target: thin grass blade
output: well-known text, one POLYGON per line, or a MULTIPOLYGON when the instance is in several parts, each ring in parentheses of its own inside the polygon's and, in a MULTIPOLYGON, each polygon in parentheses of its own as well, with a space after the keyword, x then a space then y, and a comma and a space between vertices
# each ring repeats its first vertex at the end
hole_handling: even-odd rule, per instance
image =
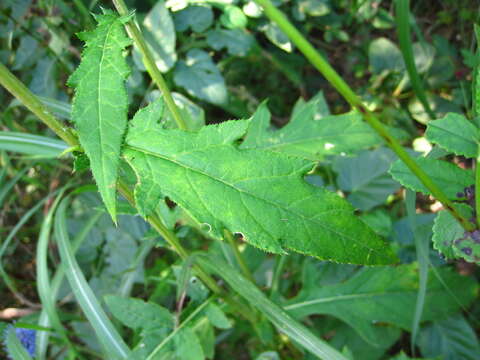
POLYGON ((409 21, 410 17, 409 4, 409 0, 396 0, 395 3, 397 31, 401 53, 405 63, 406 69, 410 79, 411 85, 415 94, 431 119, 435 119, 435 115, 428 102, 424 88, 416 67, 414 57, 410 33, 410 26, 409 21))
POLYGON ((214 273, 219 276, 229 284, 236 292, 247 300, 252 306, 256 308, 278 328, 282 332, 320 359, 331 360, 345 360, 348 359, 326 342, 320 339, 303 325, 295 320, 289 315, 279 306, 267 298, 262 292, 246 279, 238 272, 219 259, 212 260, 205 255, 197 255, 196 260, 200 265, 208 271, 214 273))
POLYGON ((67 149, 67 144, 61 140, 51 138, 44 136, 22 133, 6 131, 0 131, 0 150, 5 150, 25 154, 40 158, 57 158, 61 153, 67 149))
POLYGON ((64 265, 67 278, 74 295, 87 318, 94 329, 99 340, 103 345, 109 357, 115 359, 129 359, 130 350, 121 337, 104 311, 87 282, 74 256, 74 253, 70 242, 66 224, 66 211, 69 199, 65 198, 59 205, 55 218, 55 236, 59 247, 61 260, 64 265))

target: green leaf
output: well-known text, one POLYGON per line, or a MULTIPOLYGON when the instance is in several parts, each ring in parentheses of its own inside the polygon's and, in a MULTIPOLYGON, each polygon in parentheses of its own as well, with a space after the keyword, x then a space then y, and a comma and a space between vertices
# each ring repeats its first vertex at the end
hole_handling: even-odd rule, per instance
POLYGON ((293 44, 281 29, 274 23, 270 23, 264 27, 264 31, 267 38, 275 45, 281 49, 289 53, 293 52, 293 44))
MULTIPOLYGON (((313 314, 329 314, 342 320, 351 326, 367 341, 372 344, 378 344, 378 332, 383 330, 374 324, 381 322, 389 323, 410 331, 418 290, 418 269, 416 264, 393 267, 363 268, 352 277, 343 283, 320 287, 315 286, 303 288, 297 296, 289 301, 284 308, 297 318, 301 318, 313 314)), ((442 278, 441 282, 433 273, 428 278, 427 290, 422 320, 426 321, 445 317, 463 307, 467 307, 473 300, 478 289, 476 282, 471 278, 465 277, 447 269, 437 269, 442 278)))
POLYGON ((419 346, 423 356, 428 357, 438 357, 444 360, 455 360, 459 359, 466 360, 477 360, 480 353, 480 345, 476 334, 464 317, 460 313, 446 319, 436 321, 423 328, 420 334, 419 346))
POLYGON ((210 6, 206 5, 193 5, 175 13, 174 22, 176 31, 184 31, 190 28, 195 32, 203 32, 212 25, 214 15, 212 10, 210 6))
POLYGON ((145 302, 141 299, 129 298, 113 295, 106 295, 104 299, 109 309, 115 317, 126 326, 132 329, 144 329, 148 331, 158 328, 164 328, 173 329, 174 324, 172 315, 170 314, 168 310, 154 303, 149 302, 145 302))
MULTIPOLYGON (((242 137, 248 125, 248 121, 232 121, 204 127, 198 132, 163 129, 156 122, 153 115, 149 121, 133 119, 126 140, 127 147, 124 154, 136 173, 139 181, 136 187, 136 200, 145 215, 152 209, 151 198, 159 198, 160 194, 167 196, 188 212, 191 217, 201 224, 206 224, 212 236, 222 238, 225 227, 235 233, 242 233, 247 242, 264 250, 276 253, 284 253, 288 249, 323 259, 363 264, 386 264, 395 261, 395 257, 387 245, 359 219, 353 215, 353 208, 341 197, 324 189, 312 186, 303 180, 304 175, 313 168, 314 163, 272 152, 257 150, 240 150, 234 142, 242 137)), ((150 106, 145 111, 155 111, 150 106)))
POLYGON ((198 49, 191 49, 186 55, 185 61, 179 61, 174 71, 174 80, 177 85, 185 88, 189 94, 203 100, 216 104, 223 104, 227 102, 227 91, 224 79, 208 53, 198 49))
POLYGON ((215 303, 210 303, 205 310, 206 314, 206 315, 211 323, 216 327, 222 329, 227 329, 232 327, 232 325, 228 319, 225 314, 220 308, 220 307, 214 304, 215 303))
MULTIPOLYGON (((176 37, 174 24, 169 12, 166 8, 163 0, 158 0, 155 5, 146 16, 141 26, 142 34, 153 57, 156 65, 161 72, 167 72, 175 63, 177 59, 175 49, 176 37)), ((133 58, 137 67, 144 72, 146 69, 142 61, 142 55, 138 49, 134 44, 133 58)))
POLYGON ((463 236, 453 242, 453 250, 456 256, 464 259, 468 262, 475 263, 480 266, 480 231, 476 230, 471 233, 467 233, 463 236))
POLYGON ((361 118, 357 113, 338 115, 323 116, 318 120, 314 119, 318 116, 318 97, 314 100, 308 103, 300 109, 295 111, 289 123, 279 130, 273 131, 269 130, 271 116, 265 101, 260 105, 252 117, 248 132, 242 145, 241 149, 261 149, 284 153, 293 156, 315 161, 323 158, 327 155, 350 153, 381 143, 381 140, 361 118))
POLYGON ((462 115, 454 113, 449 113, 441 119, 428 122, 427 125, 426 136, 429 141, 436 144, 445 149, 458 155, 462 155, 469 158, 477 158, 479 136, 478 129, 473 123, 469 121, 462 115))
POLYGON ((361 210, 368 210, 377 205, 384 203, 389 195, 398 190, 400 186, 388 173, 391 164, 397 157, 390 149, 384 148, 379 148, 372 151, 366 151, 362 152, 355 157, 338 157, 334 164, 333 169, 338 173, 337 182, 339 188, 344 191, 349 192, 347 199, 357 208, 361 210))
POLYGON ((0 131, 0 150, 4 150, 17 152, 38 157, 54 158, 58 157, 61 153, 67 149, 67 145, 63 141, 43 136, 6 131, 0 131))
POLYGON ((387 38, 380 38, 373 40, 370 44, 368 53, 370 66, 373 73, 378 75, 385 71, 390 71, 397 72, 401 71, 405 69, 403 58, 401 53, 397 46, 387 38))
POLYGON ((232 29, 238 28, 242 28, 246 27, 248 21, 245 15, 239 7, 232 5, 227 5, 224 9, 222 14, 220 18, 220 23, 227 28, 232 29))
MULTIPOLYGON (((464 188, 474 184, 474 178, 472 171, 462 169, 454 164, 445 161, 428 158, 418 158, 414 160, 423 169, 442 190, 449 198, 456 198, 458 192, 463 192, 464 188)), ((426 194, 431 196, 431 193, 407 167, 403 162, 397 160, 392 166, 389 172, 395 180, 399 181, 404 186, 412 190, 426 194)))
POLYGON ((216 50, 220 50, 223 48, 227 48, 229 54, 237 56, 245 56, 252 46, 254 42, 253 36, 240 29, 234 29, 230 30, 226 29, 217 29, 207 32, 207 42, 212 48, 216 50))
POLYGON ((65 270, 66 276, 75 297, 79 305, 95 331, 97 337, 110 357, 121 359, 129 359, 130 350, 107 316, 85 278, 76 260, 68 234, 66 222, 66 211, 69 199, 65 198, 59 205, 55 218, 55 236, 60 253, 61 263, 65 270))
POLYGON ((119 163, 120 149, 127 122, 128 101, 124 82, 129 73, 129 68, 122 54, 123 49, 130 44, 122 26, 126 19, 117 17, 111 11, 97 16, 98 26, 94 31, 80 33, 79 37, 86 42, 80 65, 68 80, 69 86, 75 87, 75 94, 72 107, 72 120, 75 124, 81 144, 90 160, 91 169, 106 207, 115 222, 116 216, 116 185, 119 163))
MULTIPOLYGON (((440 252, 446 259, 453 259, 457 257, 453 249, 454 241, 464 237, 465 230, 451 214, 446 210, 441 210, 436 216, 433 228, 433 235, 432 239, 434 248, 440 252)), ((455 204, 456 210, 463 216, 469 219, 472 215, 472 208, 464 204, 455 204)))
POLYGON ((205 358, 202 347, 198 338, 194 331, 189 327, 183 327, 174 338, 175 352, 176 355, 179 360, 204 360, 205 358))

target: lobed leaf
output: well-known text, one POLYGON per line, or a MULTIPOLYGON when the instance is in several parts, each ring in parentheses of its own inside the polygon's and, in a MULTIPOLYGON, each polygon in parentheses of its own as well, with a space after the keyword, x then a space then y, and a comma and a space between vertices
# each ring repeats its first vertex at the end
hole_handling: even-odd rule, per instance
POLYGON ((241 146, 242 149, 251 149, 255 148, 285 153, 294 156, 310 160, 318 160, 327 155, 346 153, 352 153, 381 143, 381 140, 367 124, 363 122, 361 116, 355 113, 349 113, 341 115, 327 115, 315 120, 318 110, 317 99, 306 104, 294 113, 289 123, 279 130, 270 132, 270 113, 265 102, 261 104, 253 116, 244 142, 241 146))
POLYGON ((93 31, 80 33, 79 38, 86 42, 80 65, 68 80, 68 85, 76 88, 72 106, 72 120, 75 124, 81 144, 90 160, 92 172, 106 207, 115 222, 116 216, 116 183, 119 164, 120 150, 127 122, 128 101, 124 82, 129 73, 129 68, 122 54, 123 49, 131 43, 123 29, 123 23, 129 19, 118 17, 108 10, 105 14, 96 16, 99 25, 93 31))
POLYGON ((333 261, 362 264, 387 264, 395 261, 395 257, 385 242, 354 215, 352 206, 339 196, 324 189, 309 185, 302 177, 315 166, 312 162, 286 156, 282 154, 254 149, 240 150, 235 142, 243 136, 248 126, 248 121, 232 121, 204 127, 198 132, 187 132, 174 129, 163 129, 154 119, 158 103, 143 110, 141 116, 136 116, 131 123, 126 140, 127 145, 124 155, 137 174, 136 201, 144 216, 150 213, 161 195, 167 196, 181 206, 200 224, 207 224, 213 237, 222 238, 224 228, 236 233, 242 233, 247 242, 266 251, 281 253, 290 250, 333 261))
POLYGON ((476 158, 478 151, 478 142, 479 136, 478 129, 473 123, 469 121, 462 115, 454 113, 448 113, 445 117, 427 123, 426 137, 430 141, 437 144, 441 147, 456 154, 471 158, 476 158))

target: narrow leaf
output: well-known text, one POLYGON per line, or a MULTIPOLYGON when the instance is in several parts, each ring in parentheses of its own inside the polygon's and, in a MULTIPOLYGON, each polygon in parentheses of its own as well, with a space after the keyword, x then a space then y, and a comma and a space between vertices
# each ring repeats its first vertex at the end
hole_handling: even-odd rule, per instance
POLYGON ((108 10, 104 15, 97 15, 98 26, 94 31, 79 33, 79 38, 85 42, 85 48, 82 54, 82 61, 77 69, 68 80, 68 85, 75 88, 75 94, 72 107, 72 120, 76 126, 80 142, 89 158, 93 175, 96 181, 103 200, 113 220, 116 220, 116 182, 119 163, 120 149, 127 122, 127 115, 128 101, 124 82, 129 73, 129 68, 122 54, 123 49, 131 43, 123 29, 123 24, 126 19, 118 17, 108 10))
POLYGON ((201 224, 207 224, 213 237, 222 238, 225 227, 233 233, 242 233, 247 242, 264 250, 276 253, 284 253, 289 250, 339 262, 363 264, 386 264, 395 261, 395 257, 387 244, 353 214, 353 207, 339 196, 324 189, 312 186, 303 180, 304 175, 314 167, 313 163, 274 152, 257 150, 240 150, 234 143, 245 133, 248 121, 231 121, 217 125, 206 126, 198 132, 164 129, 154 121, 140 121, 132 121, 126 140, 127 146, 124 154, 138 176, 136 199, 140 207, 150 204, 149 194, 163 194, 177 203, 201 224))
POLYGON ((63 151, 67 149, 67 145, 63 141, 43 136, 21 133, 6 131, 0 131, 0 150, 4 150, 17 152, 38 157, 43 157, 54 158, 59 156, 63 151))
MULTIPOLYGON (((445 161, 428 158, 418 158, 414 160, 432 179, 443 191, 449 198, 455 198, 459 192, 463 192, 464 188, 474 184, 474 178, 472 171, 462 169, 454 164, 445 161)), ((409 189, 429 195, 431 195, 430 191, 424 186, 421 182, 408 168, 403 162, 397 160, 392 166, 389 172, 393 178, 409 189)))
POLYGON ((226 281, 236 292, 247 300, 251 305, 257 309, 282 332, 320 359, 339 360, 347 360, 345 357, 330 345, 313 334, 303 325, 295 320, 281 308, 276 304, 270 300, 254 285, 246 279, 235 270, 219 259, 213 261, 203 254, 195 258, 200 264, 210 272, 214 273, 226 281))
POLYGON ((103 310, 89 285, 86 280, 75 258, 69 238, 66 225, 66 210, 69 199, 65 198, 59 205, 55 219, 55 235, 59 248, 61 260, 69 283, 75 297, 90 323, 94 329, 99 340, 104 346, 110 357, 117 359, 128 359, 130 350, 125 343, 103 310))
POLYGON ((428 122, 426 134, 427 139, 445 149, 456 154, 471 158, 476 158, 478 149, 479 134, 478 129, 473 123, 469 121, 462 115, 454 113, 449 113, 441 119, 428 122))

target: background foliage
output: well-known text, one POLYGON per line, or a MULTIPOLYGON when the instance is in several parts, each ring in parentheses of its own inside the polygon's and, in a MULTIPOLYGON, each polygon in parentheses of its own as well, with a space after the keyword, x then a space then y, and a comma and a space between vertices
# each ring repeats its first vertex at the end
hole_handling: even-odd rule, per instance
MULTIPOLYGON (((303 177, 321 194, 327 190, 341 195, 357 210, 357 229, 371 227, 371 239, 384 238, 400 260, 397 265, 373 267, 334 263, 294 253, 270 255, 237 236, 220 242, 221 230, 202 226, 172 201, 182 205, 182 198, 171 196, 157 206, 145 202, 142 216, 154 208, 188 251, 200 255, 178 257, 167 242, 120 196, 116 204, 117 224, 112 223, 90 174, 88 157, 74 149, 63 155, 68 146, 9 94, 0 87, 0 276, 0 327, 5 328, 5 349, 14 359, 30 357, 22 345, 36 339, 35 353, 38 359, 88 359, 119 358, 130 351, 133 359, 316 359, 325 341, 349 359, 477 359, 480 353, 479 334, 478 270, 473 255, 462 249, 478 246, 474 236, 465 238, 463 229, 359 116, 352 111, 319 73, 305 60, 285 34, 251 1, 151 1, 127 1, 129 9, 136 9, 136 19, 157 66, 164 75, 189 129, 206 133, 205 124, 219 124, 231 119, 251 119, 240 123, 242 144, 234 143, 240 150, 262 149, 271 153, 264 163, 287 153, 292 163, 315 163, 314 170, 303 177), (198 270, 198 263, 229 286, 220 295, 213 292, 198 270), (254 282, 258 288, 240 278, 240 273, 254 282), (6 325, 17 318, 16 329, 6 325), (60 195, 71 194, 60 204, 60 195)), ((394 4, 379 0, 296 0, 275 2, 349 83, 388 129, 405 146, 450 198, 459 199, 458 211, 467 218, 475 216, 470 206, 474 204, 474 160, 478 152, 478 139, 464 134, 477 134, 472 86, 478 59, 473 25, 478 22, 478 5, 470 1, 412 2, 410 22, 413 36, 412 52, 428 106, 423 105, 409 76, 396 30, 394 4)), ((78 87, 77 74, 96 65, 78 67, 84 43, 74 34, 96 28, 93 15, 114 7, 105 1, 4 1, 0 4, 0 58, 59 119, 85 118, 85 114, 75 114, 70 104, 83 101, 66 83, 78 87)), ((130 103, 114 102, 113 110, 123 106, 130 118, 148 104, 160 104, 160 93, 148 75, 137 44, 111 55, 126 64, 112 79, 118 85, 98 91, 121 91, 121 76, 126 77, 126 95, 130 103)), ((162 119, 163 129, 145 129, 179 135, 173 115, 166 111, 162 119)), ((109 177, 102 186, 96 176, 105 203, 115 203, 109 177)), ((136 180, 131 168, 120 162, 118 172, 133 185, 136 180)), ((215 193, 207 195, 224 221, 222 198, 215 193)), ((288 199, 290 187, 273 194, 280 201, 288 199)), ((201 144, 196 133, 191 133, 187 145, 201 144)), ((225 155, 225 151, 206 154, 206 159, 225 155)), ((240 158, 232 158, 232 165, 241 170, 240 158)), ((189 203, 200 204, 192 194, 186 196, 189 203)), ((98 150, 85 148, 91 160, 98 150)), ((268 223, 260 211, 252 216, 268 223)), ((129 43, 119 31, 117 42, 129 43)), ((317 210, 321 203, 308 205, 317 210)))

